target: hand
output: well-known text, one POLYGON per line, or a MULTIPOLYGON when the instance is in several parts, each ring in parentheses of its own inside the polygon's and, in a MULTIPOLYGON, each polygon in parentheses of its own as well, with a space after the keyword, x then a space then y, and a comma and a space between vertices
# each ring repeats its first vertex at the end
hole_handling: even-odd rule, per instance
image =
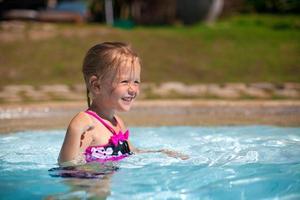
POLYGON ((133 152, 138 153, 163 153, 170 157, 176 158, 180 158, 181 160, 185 160, 189 159, 189 156, 181 153, 179 152, 169 150, 165 149, 157 150, 147 150, 139 149, 135 148, 134 150, 136 150, 133 152))
POLYGON ((175 158, 180 158, 181 160, 185 160, 189 159, 189 156, 181 153, 179 152, 177 152, 165 149, 161 149, 163 150, 159 151, 167 155, 168 156, 175 158))

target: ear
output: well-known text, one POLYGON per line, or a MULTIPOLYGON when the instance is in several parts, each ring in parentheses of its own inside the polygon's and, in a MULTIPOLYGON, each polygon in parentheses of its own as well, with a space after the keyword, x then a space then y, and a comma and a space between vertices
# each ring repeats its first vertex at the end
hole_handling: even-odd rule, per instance
POLYGON ((98 77, 94 75, 92 75, 89 79, 89 83, 91 87, 91 91, 94 93, 99 93, 100 91, 100 85, 98 77))

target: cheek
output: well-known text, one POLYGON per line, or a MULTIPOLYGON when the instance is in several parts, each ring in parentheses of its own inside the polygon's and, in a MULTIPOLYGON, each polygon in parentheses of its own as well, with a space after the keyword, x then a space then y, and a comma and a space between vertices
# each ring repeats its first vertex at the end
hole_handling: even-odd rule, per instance
POLYGON ((109 101, 114 95, 114 93, 109 91, 102 91, 101 95, 100 93, 101 98, 107 101, 109 101))
POLYGON ((112 94, 113 96, 117 96, 124 95, 125 92, 126 94, 126 90, 124 86, 124 89, 123 87, 119 87, 115 89, 112 94))

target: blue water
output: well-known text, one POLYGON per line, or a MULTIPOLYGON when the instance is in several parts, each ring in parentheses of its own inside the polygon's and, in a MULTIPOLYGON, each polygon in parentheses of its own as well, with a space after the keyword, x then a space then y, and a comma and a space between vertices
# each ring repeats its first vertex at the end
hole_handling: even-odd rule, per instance
POLYGON ((107 199, 255 199, 300 199, 300 128, 287 128, 268 126, 231 126, 227 127, 170 127, 148 128, 131 128, 131 141, 135 146, 145 149, 169 149, 184 153, 190 157, 188 160, 183 160, 172 158, 160 153, 141 154, 132 156, 122 161, 117 165, 120 169, 110 176, 103 179, 71 179, 50 177, 47 169, 57 167, 56 161, 64 135, 64 130, 48 131, 28 131, 4 135, 0 135, 0 199, 42 199, 46 198, 59 199, 85 199, 107 195, 107 199))

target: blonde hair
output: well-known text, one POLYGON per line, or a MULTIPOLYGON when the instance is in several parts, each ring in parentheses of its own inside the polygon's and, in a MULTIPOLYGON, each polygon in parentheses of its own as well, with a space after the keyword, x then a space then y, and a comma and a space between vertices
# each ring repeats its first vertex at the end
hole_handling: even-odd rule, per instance
POLYGON ((129 45, 121 42, 103 42, 105 43, 98 44, 89 49, 85 56, 83 63, 82 70, 84 78, 86 84, 87 94, 87 98, 88 106, 90 106, 89 88, 90 86, 89 82, 89 78, 94 75, 98 77, 100 81, 100 83, 103 82, 104 78, 110 75, 114 75, 114 78, 120 70, 121 67, 128 66, 135 68, 136 66, 140 66, 140 60, 136 53, 133 51, 129 45))

